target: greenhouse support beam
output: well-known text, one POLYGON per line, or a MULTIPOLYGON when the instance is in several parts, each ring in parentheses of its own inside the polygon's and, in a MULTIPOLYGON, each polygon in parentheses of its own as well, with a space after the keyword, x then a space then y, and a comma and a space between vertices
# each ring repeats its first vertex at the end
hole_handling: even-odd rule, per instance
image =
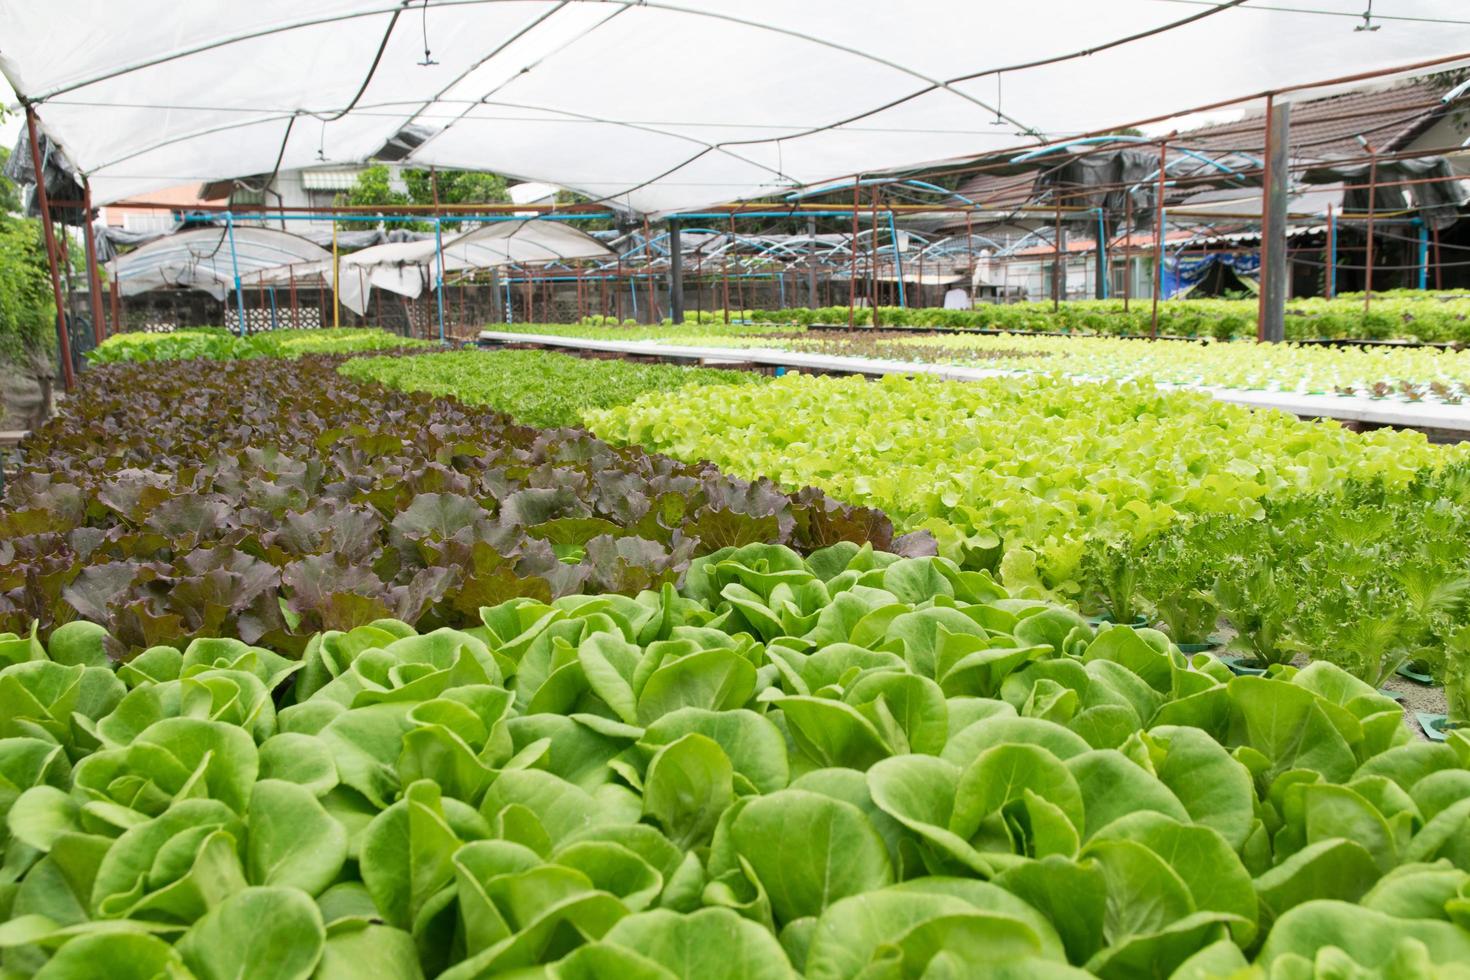
POLYGON ((64 386, 68 392, 75 386, 75 380, 65 306, 58 262, 58 249, 49 207, 49 201, 45 185, 43 163, 38 143, 36 117, 33 108, 28 104, 26 108, 26 115, 38 206, 44 235, 56 311, 56 325, 64 386))
POLYGON ((332 231, 332 258, 333 328, 340 328, 340 260, 338 238, 338 225, 334 219, 332 231))
POLYGON ((898 305, 902 308, 906 307, 906 295, 902 257, 894 212, 890 208, 887 213, 888 224, 893 245, 896 277, 898 290, 898 305))
POLYGON ((808 307, 812 309, 820 308, 816 270, 817 259, 815 255, 816 241, 816 217, 808 217, 806 225, 808 237, 812 240, 807 259, 807 273, 808 307))
POLYGON ((1336 291, 1336 280, 1338 249, 1338 236, 1337 217, 1332 204, 1328 203, 1328 244, 1325 279, 1325 294, 1328 299, 1334 298, 1336 291))
POLYGON ((243 338, 245 334, 245 314, 242 289, 238 263, 238 256, 234 232, 233 213, 227 211, 225 215, 228 240, 230 245, 233 281, 236 302, 238 325, 238 334, 243 338))
POLYGON ((1095 298, 1105 300, 1109 298, 1108 256, 1105 229, 1105 219, 1103 207, 1096 208, 1097 216, 1097 231, 1096 254, 1097 270, 1095 288, 1095 298))
POLYGON ((1156 339, 1158 334, 1160 297, 1163 286, 1163 272, 1166 208, 1165 198, 1167 149, 1168 142, 1167 138, 1160 142, 1160 159, 1157 177, 1156 201, 1157 213, 1155 224, 1155 239, 1151 323, 1151 338, 1156 339))
POLYGON ((1418 227, 1418 289, 1423 290, 1428 289, 1429 238, 1427 224, 1421 219, 1415 219, 1415 223, 1418 227))
POLYGON ((1289 158, 1291 103, 1277 104, 1273 97, 1268 99, 1266 113, 1266 169, 1264 194, 1258 340, 1275 343, 1284 342, 1285 308, 1288 282, 1287 221, 1290 176, 1289 158))
POLYGON ((1369 156, 1368 207, 1365 240, 1364 311, 1365 315, 1369 312, 1372 300, 1374 264, 1374 245, 1377 187, 1377 150, 1361 135, 1357 138, 1369 156))
POLYGON ((102 302, 95 233, 93 226, 93 210, 91 201, 90 182, 84 177, 83 182, 83 203, 85 243, 88 268, 88 287, 93 319, 93 328, 95 343, 100 346, 105 338, 105 317, 102 302))
POLYGON ((442 242, 442 219, 437 217, 434 219, 435 229, 435 239, 438 273, 436 287, 436 297, 439 337, 440 344, 446 343, 446 336, 444 312, 444 281, 445 277, 444 258, 442 242))
POLYGON ((679 221, 671 219, 668 223, 668 242, 670 250, 669 285, 669 300, 671 321, 676 325, 684 323, 683 255, 679 221))

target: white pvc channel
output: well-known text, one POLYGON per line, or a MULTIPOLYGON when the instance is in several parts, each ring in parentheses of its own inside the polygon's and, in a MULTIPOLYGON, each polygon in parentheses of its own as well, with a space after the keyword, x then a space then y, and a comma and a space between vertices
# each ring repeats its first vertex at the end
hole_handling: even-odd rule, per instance
MULTIPOLYGON (((693 361, 711 365, 752 363, 789 368, 880 376, 894 374, 924 374, 950 380, 976 380, 1004 376, 1020 376, 1021 372, 949 365, 801 353, 762 348, 703 347, 665 344, 653 341, 617 341, 483 330, 478 337, 483 342, 526 344, 693 361)), ((1204 392, 1221 401, 1259 408, 1275 408, 1298 416, 1331 418, 1343 421, 1470 434, 1470 406, 1382 401, 1359 396, 1312 395, 1208 386, 1161 384, 1160 388, 1182 388, 1204 392)))

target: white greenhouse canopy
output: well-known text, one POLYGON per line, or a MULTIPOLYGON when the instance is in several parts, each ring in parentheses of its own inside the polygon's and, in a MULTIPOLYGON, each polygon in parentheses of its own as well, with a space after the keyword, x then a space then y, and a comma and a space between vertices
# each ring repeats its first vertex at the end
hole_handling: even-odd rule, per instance
POLYGON ((330 253, 301 237, 274 229, 236 225, 233 231, 233 242, 228 228, 212 227, 183 231, 160 238, 107 263, 109 277, 119 284, 121 296, 130 296, 165 287, 181 287, 202 290, 221 300, 234 288, 236 269, 244 280, 260 271, 295 263, 331 262, 330 253))
MULTIPOLYGON (((615 259, 615 254, 588 234, 559 222, 541 219, 526 219, 488 224, 442 241, 446 272, 586 259, 615 259)), ((342 303, 360 316, 366 313, 373 287, 416 298, 438 277, 438 244, 432 239, 410 242, 386 243, 339 256, 337 278, 342 303)), ((330 284, 333 276, 331 255, 305 264, 294 263, 264 270, 247 278, 252 282, 278 283, 313 278, 330 284)))
POLYGON ((781 192, 845 176, 1017 148, 1345 76, 1443 64, 1470 53, 1470 7, 1465 0, 1172 0, 683 0, 283 0, 101 3, 97 0, 5 1, 0 4, 0 68, 104 204, 172 185, 367 160, 408 127, 416 134, 394 144, 408 164, 486 170, 557 184, 628 210, 653 214, 781 192))

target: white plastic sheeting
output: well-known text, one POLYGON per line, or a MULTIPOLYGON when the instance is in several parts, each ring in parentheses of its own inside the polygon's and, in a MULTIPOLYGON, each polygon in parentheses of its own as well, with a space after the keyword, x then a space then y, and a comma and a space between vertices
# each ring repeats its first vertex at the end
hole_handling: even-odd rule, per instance
POLYGON ((249 282, 257 272, 293 263, 330 262, 330 253, 299 236, 267 228, 235 226, 233 247, 227 227, 213 227, 182 231, 153 241, 107 264, 109 279, 120 284, 120 295, 129 296, 164 287, 174 286, 203 290, 222 301, 233 287, 237 267, 242 280, 249 282))
MULTIPOLYGON (((447 273, 509 265, 533 265, 554 261, 615 258, 615 254, 588 234, 559 222, 547 220, 518 220, 492 223, 443 239, 444 265, 447 273)), ((341 303, 359 315, 365 314, 373 287, 410 297, 417 297, 438 278, 438 246, 433 239, 383 244, 340 256, 337 277, 341 303)), ((328 255, 324 260, 266 270, 251 279, 271 283, 308 279, 332 282, 332 259, 328 255)))
POLYGON ((408 123, 433 132, 407 161, 495 171, 555 183, 634 211, 654 213, 773 193, 845 175, 966 156, 1123 124, 1274 90, 1470 52, 1470 11, 1465 0, 1377 0, 1364 26, 1364 0, 903 0, 316 0, 98 2, 94 0, 4 1, 0 6, 0 66, 20 95, 35 101, 44 127, 91 182, 99 204, 179 183, 366 159, 408 123))

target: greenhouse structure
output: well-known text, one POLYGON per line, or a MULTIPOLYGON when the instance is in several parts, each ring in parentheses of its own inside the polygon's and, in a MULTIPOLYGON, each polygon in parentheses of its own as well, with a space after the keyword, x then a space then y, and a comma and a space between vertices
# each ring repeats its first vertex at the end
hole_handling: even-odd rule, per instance
POLYGON ((1464 0, 913 0, 362 0, 0 3, 6 156, 0 162, 0 980, 532 980, 1135 980, 1461 980, 1470 976, 1470 10, 1464 0))

